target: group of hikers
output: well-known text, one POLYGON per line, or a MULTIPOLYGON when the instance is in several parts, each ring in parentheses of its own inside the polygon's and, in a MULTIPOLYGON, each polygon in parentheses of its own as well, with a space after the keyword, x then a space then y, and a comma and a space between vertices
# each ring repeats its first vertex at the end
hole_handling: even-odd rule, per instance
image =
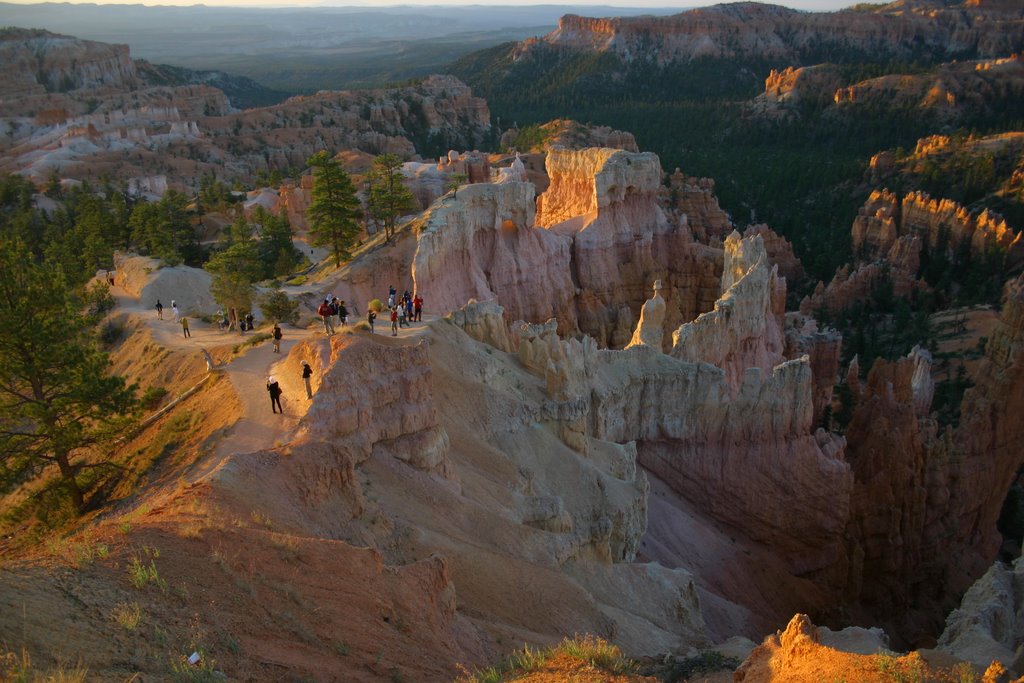
MULTIPOLYGON (((175 300, 171 299, 171 308, 173 321, 178 323, 182 326, 183 336, 190 339, 189 321, 187 317, 181 315, 175 300)), ((163 314, 164 306, 158 298, 155 306, 158 319, 163 320, 163 314)))
POLYGON ((348 315, 348 310, 345 304, 344 300, 340 300, 332 294, 324 299, 318 308, 317 312, 321 317, 323 322, 325 333, 329 336, 335 334, 335 326, 332 318, 337 317, 341 326, 347 325, 348 315))
MULTIPOLYGON (((412 294, 406 289, 401 298, 397 298, 397 291, 394 286, 389 286, 388 311, 391 324, 392 336, 397 336, 399 328, 406 326, 413 322, 422 322, 422 315, 423 299, 418 293, 412 294)), ((335 334, 334 316, 339 319, 339 324, 343 326, 347 325, 348 319, 348 311, 344 300, 339 300, 333 295, 328 295, 319 306, 317 312, 321 316, 325 333, 329 336, 335 334)), ((368 308, 367 321, 371 333, 375 333, 375 323, 379 313, 373 308, 368 308)))
MULTIPOLYGON (((422 320, 423 299, 418 293, 412 294, 407 290, 399 298, 395 286, 389 286, 388 305, 392 336, 397 336, 399 328, 422 320)), ((318 307, 317 312, 323 322, 325 333, 329 336, 336 333, 334 320, 337 316, 339 326, 348 325, 349 311, 344 301, 330 294, 318 307)), ((236 308, 231 307, 226 315, 222 309, 216 313, 216 321, 221 332, 238 330, 240 334, 253 329, 254 318, 251 311, 240 316, 236 308)), ((267 390, 270 395, 273 414, 284 412, 281 403, 282 389, 276 378, 272 375, 267 378, 267 390)), ((171 308, 174 321, 181 323, 184 337, 191 338, 188 319, 180 314, 176 301, 172 299, 171 308)), ((311 378, 312 369, 307 361, 302 361, 302 377, 308 399, 312 398, 311 378)), ((279 323, 275 323, 271 334, 274 353, 280 353, 283 332, 279 323)), ((373 334, 377 312, 371 308, 366 319, 373 334)), ((155 306, 158 319, 163 320, 164 306, 158 298, 155 306)))
MULTIPOLYGON (((391 285, 389 288, 388 305, 392 332, 392 336, 397 336, 400 327, 407 326, 412 322, 422 322, 422 312, 423 300, 419 293, 412 294, 406 289, 401 298, 396 301, 396 289, 391 285)), ((371 321, 371 332, 374 325, 371 321)))
MULTIPOLYGON (((240 335, 247 330, 254 330, 254 317, 250 311, 240 315, 235 307, 231 307, 226 315, 223 310, 218 310, 215 317, 218 327, 222 331, 232 331, 237 329, 240 335)), ((175 300, 171 300, 171 309, 174 322, 179 323, 182 327, 183 336, 187 339, 191 337, 189 325, 189 319, 181 314, 175 300)), ((158 320, 164 320, 163 312, 164 306, 159 298, 155 305, 158 320)))

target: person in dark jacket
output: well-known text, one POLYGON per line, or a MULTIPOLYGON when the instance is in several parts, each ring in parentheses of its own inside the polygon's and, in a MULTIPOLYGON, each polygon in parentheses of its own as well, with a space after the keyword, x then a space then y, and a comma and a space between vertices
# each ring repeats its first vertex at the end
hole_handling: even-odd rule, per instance
POLYGON ((281 405, 280 398, 282 394, 282 389, 274 376, 269 376, 267 382, 267 389, 270 395, 272 406, 272 412, 276 413, 279 412, 283 415, 283 408, 281 405))
POLYGON ((311 400, 312 396, 311 381, 312 369, 307 361, 303 360, 302 363, 303 368, 302 371, 302 376, 307 395, 307 399, 311 400))

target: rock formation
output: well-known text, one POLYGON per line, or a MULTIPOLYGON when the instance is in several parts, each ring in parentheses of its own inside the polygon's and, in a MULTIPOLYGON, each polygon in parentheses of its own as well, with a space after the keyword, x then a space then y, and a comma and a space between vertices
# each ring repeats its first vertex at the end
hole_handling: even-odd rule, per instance
POLYGON ((670 195, 669 204, 671 208, 687 217, 689 226, 695 238, 705 243, 714 238, 722 239, 734 229, 728 215, 720 207, 717 198, 714 194, 714 180, 709 178, 697 178, 684 176, 678 167, 670 178, 670 195))
POLYGON ((654 284, 654 294, 642 307, 639 321, 630 342, 625 348, 642 345, 648 346, 657 350, 661 351, 663 347, 663 329, 665 310, 665 303, 660 294, 662 287, 661 281, 657 280, 654 284))
POLYGON ((997 562, 965 593, 959 607, 951 612, 946 619, 946 627, 938 641, 938 649, 983 668, 995 660, 1019 674, 1024 663, 1021 659, 1022 644, 1024 640, 1024 615, 1020 609, 1024 598, 1024 558, 1017 558, 1010 567, 997 562))
POLYGON ((537 225, 573 239, 573 267, 579 289, 577 303, 580 329, 604 344, 621 347, 627 343, 649 284, 659 278, 665 283, 666 329, 671 329, 709 307, 717 295, 717 286, 713 285, 715 262, 709 250, 693 242, 685 224, 673 225, 658 204, 661 169, 655 154, 636 154, 610 149, 576 151, 551 151, 546 164, 551 186, 537 201, 537 225))
POLYGON ((804 106, 813 109, 858 109, 904 111, 909 109, 927 112, 943 120, 954 121, 1000 111, 1024 95, 1024 61, 1016 56, 977 61, 956 61, 937 66, 925 73, 901 73, 889 74, 855 83, 843 82, 840 69, 833 65, 825 64, 799 68, 789 67, 782 71, 772 70, 765 82, 765 91, 748 104, 747 109, 754 114, 772 119, 799 117, 804 106))
POLYGON ((765 81, 764 92, 750 103, 749 108, 753 113, 772 119, 782 119, 800 116, 801 107, 814 108, 832 100, 833 94, 841 84, 839 69, 832 65, 823 64, 804 67, 786 67, 782 72, 772 68, 765 81))
POLYGON ((945 199, 933 199, 924 192, 910 192, 901 199, 885 189, 873 191, 853 222, 852 236, 856 265, 841 267, 827 287, 820 283, 815 292, 801 303, 801 312, 809 313, 822 309, 837 311, 847 308, 855 302, 870 296, 884 278, 890 282, 895 296, 902 298, 928 286, 919 279, 922 249, 933 255, 939 253, 953 263, 968 257, 983 263, 995 248, 1005 255, 1009 265, 1024 262, 1024 246, 1020 234, 1010 228, 1002 217, 987 210, 975 215, 959 204, 945 199))
POLYGON ((434 311, 452 311, 458 309, 469 299, 492 300, 500 304, 511 319, 542 320, 557 316, 566 331, 576 328, 575 312, 572 305, 575 289, 570 277, 571 239, 534 228, 533 186, 527 183, 509 182, 501 184, 477 184, 464 187, 455 199, 436 205, 422 218, 417 230, 417 245, 411 271, 416 291, 425 292, 434 311))
MULTIPOLYGON (((979 61, 955 62, 941 65, 928 74, 891 74, 834 89, 834 105, 839 108, 889 108, 895 111, 910 108, 928 111, 942 119, 951 121, 1001 110, 1006 103, 1018 100, 1024 92, 1024 61, 1017 55, 1011 57, 979 61)), ((1011 55, 1012 51, 999 54, 1011 55)))
POLYGON ((782 331, 785 300, 785 281, 777 278, 777 269, 769 267, 763 241, 759 235, 744 240, 734 231, 725 241, 725 264, 722 277, 723 296, 715 303, 714 310, 701 315, 691 322, 683 325, 673 334, 672 355, 682 360, 707 362, 725 370, 727 382, 734 391, 744 382, 748 368, 757 368, 767 372, 783 360, 785 345, 782 331))
POLYGON ((623 346, 628 342, 650 283, 660 278, 666 285, 664 330, 670 330, 709 307, 718 293, 717 250, 693 243, 683 217, 680 225, 672 225, 658 204, 660 169, 656 156, 604 149, 552 152, 547 163, 552 185, 533 208, 533 186, 519 181, 471 185, 460 190, 458 195, 432 207, 416 226, 417 250, 412 268, 416 289, 429 293, 432 309, 443 312, 455 310, 470 298, 495 301, 503 307, 507 320, 543 321, 555 317, 562 334, 580 330, 594 337, 602 345, 623 346))
POLYGON ((909 233, 924 240, 923 246, 931 252, 943 249, 951 260, 961 257, 961 252, 966 249, 974 258, 981 258, 992 246, 1006 251, 1012 262, 1018 262, 1024 255, 1019 233, 1010 228, 1002 217, 987 210, 975 216, 958 203, 947 200, 933 199, 920 191, 909 193, 900 201, 889 190, 873 190, 853 224, 853 251, 863 261, 875 259, 891 251, 899 238, 909 233))

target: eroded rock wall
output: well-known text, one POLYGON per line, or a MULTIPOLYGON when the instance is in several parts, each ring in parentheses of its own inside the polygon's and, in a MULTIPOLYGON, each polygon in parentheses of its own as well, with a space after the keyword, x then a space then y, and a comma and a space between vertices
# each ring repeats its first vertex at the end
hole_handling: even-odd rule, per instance
POLYGON ((565 331, 576 330, 576 314, 572 304, 575 293, 570 264, 571 239, 534 227, 533 185, 523 182, 507 182, 500 184, 474 184, 461 189, 456 199, 435 205, 424 217, 417 230, 417 246, 412 265, 412 275, 416 290, 427 294, 432 310, 442 312, 458 310, 470 299, 492 300, 500 304, 511 319, 543 320, 556 316, 565 331))
POLYGON ((665 328, 671 330, 710 307, 717 295, 717 261, 713 250, 694 243, 684 221, 673 224, 659 206, 661 167, 655 154, 637 154, 613 149, 591 149, 579 151, 555 150, 548 155, 547 168, 551 183, 548 191, 538 198, 537 224, 556 233, 572 237, 574 277, 579 290, 577 300, 579 328, 603 345, 622 348, 630 339, 632 330, 652 281, 662 279, 666 303, 665 328))

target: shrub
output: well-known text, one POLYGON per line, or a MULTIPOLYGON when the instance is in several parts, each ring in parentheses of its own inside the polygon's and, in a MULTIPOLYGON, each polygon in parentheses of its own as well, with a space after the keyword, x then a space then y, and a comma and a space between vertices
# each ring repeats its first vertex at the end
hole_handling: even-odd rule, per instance
POLYGON ((112 321, 108 321, 100 328, 99 335, 99 340, 101 344, 107 347, 111 347, 123 338, 124 334, 124 327, 121 325, 112 321))
POLYGON ((368 303, 367 308, 379 314, 384 308, 384 304, 379 298, 375 298, 368 303))
POLYGON ((276 289, 259 298, 259 304, 266 320, 285 322, 293 325, 298 322, 300 315, 298 302, 290 298, 281 289, 276 289))
POLYGON ((152 410, 156 408, 167 394, 167 390, 163 387, 159 386, 151 386, 144 392, 141 398, 141 402, 143 407, 148 410, 152 410))
POLYGON ((126 603, 119 603, 114 609, 112 615, 113 619, 121 626, 127 630, 133 630, 137 628, 141 620, 141 609, 137 601, 130 604, 126 603))

